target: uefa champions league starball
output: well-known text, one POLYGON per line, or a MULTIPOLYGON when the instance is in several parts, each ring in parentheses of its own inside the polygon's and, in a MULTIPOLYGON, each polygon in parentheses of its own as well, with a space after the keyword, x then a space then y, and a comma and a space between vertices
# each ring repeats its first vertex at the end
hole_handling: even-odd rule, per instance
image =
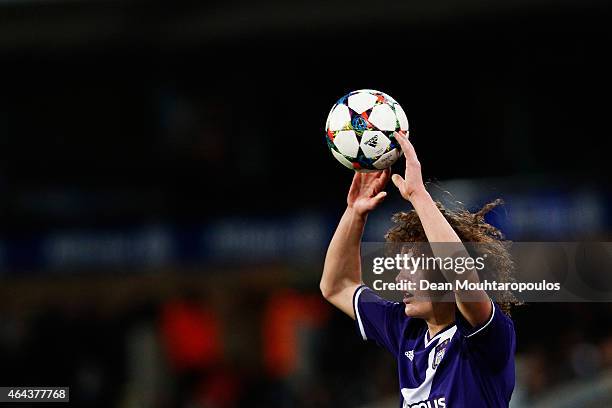
POLYGON ((356 171, 365 172, 382 170, 391 166, 402 154, 400 146, 395 137, 396 133, 407 134, 408 130, 408 121, 405 113, 401 106, 391 97, 383 92, 367 89, 352 91, 338 100, 329 113, 326 124, 326 137, 329 148, 334 157, 345 166, 356 171))

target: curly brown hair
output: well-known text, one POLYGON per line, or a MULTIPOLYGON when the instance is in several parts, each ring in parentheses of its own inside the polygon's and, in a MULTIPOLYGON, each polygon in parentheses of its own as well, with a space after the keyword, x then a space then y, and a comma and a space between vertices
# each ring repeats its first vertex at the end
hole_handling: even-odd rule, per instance
MULTIPOLYGON (((451 210, 446 209, 439 201, 435 202, 438 208, 463 242, 468 243, 484 243, 484 246, 479 246, 485 253, 490 254, 488 258, 494 262, 495 279, 499 282, 511 282, 515 281, 513 277, 514 265, 508 250, 509 241, 505 239, 501 231, 485 221, 485 215, 503 203, 502 199, 497 199, 484 205, 481 209, 474 213, 462 208, 451 210)), ((415 210, 400 212, 393 215, 392 220, 395 225, 386 233, 385 238, 387 242, 427 242, 427 238, 420 220, 415 210)), ((502 311, 508 315, 512 306, 520 303, 512 292, 507 291, 496 296, 497 303, 502 311)))

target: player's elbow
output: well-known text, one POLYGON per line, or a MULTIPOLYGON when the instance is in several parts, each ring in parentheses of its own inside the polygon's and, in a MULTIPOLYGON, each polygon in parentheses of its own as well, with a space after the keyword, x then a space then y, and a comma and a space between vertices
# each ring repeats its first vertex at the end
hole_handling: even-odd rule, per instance
POLYGON ((320 290, 323 297, 327 300, 328 300, 334 296, 335 292, 333 286, 334 285, 331 285, 323 279, 322 279, 319 285, 320 290))
POLYGON ((325 277, 325 273, 324 276, 321 280, 319 286, 322 296, 327 300, 331 302, 332 298, 334 298, 338 293, 342 291, 343 286, 343 282, 340 280, 336 281, 325 277))
POLYGON ((331 303, 334 303, 334 299, 335 299, 343 292, 348 288, 354 286, 358 286, 360 282, 355 282, 350 279, 345 279, 333 280, 322 278, 319 286, 322 296, 331 303))

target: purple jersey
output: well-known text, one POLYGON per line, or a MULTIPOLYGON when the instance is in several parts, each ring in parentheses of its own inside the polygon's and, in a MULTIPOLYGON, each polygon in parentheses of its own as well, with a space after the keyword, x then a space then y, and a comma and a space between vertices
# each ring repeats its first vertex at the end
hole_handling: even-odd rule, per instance
POLYGON ((456 321, 430 339, 425 320, 407 317, 404 312, 405 304, 384 300, 364 284, 355 291, 353 304, 358 330, 363 339, 373 341, 393 354, 398 364, 401 404, 402 408, 508 407, 515 382, 514 356, 515 348, 515 335, 513 323, 494 303, 491 317, 484 325, 473 328, 456 309, 456 321))

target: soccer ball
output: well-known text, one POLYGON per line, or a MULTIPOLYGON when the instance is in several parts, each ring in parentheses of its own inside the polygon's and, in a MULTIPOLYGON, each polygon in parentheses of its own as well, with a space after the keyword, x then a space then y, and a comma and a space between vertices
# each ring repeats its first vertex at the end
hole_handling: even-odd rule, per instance
POLYGON ((387 94, 374 90, 364 89, 351 92, 338 100, 329 113, 326 124, 326 137, 328 145, 334 157, 345 166, 356 171, 363 172, 378 171, 391 166, 402 154, 401 149, 395 137, 396 132, 404 134, 408 131, 408 121, 405 113, 399 104, 387 94))

